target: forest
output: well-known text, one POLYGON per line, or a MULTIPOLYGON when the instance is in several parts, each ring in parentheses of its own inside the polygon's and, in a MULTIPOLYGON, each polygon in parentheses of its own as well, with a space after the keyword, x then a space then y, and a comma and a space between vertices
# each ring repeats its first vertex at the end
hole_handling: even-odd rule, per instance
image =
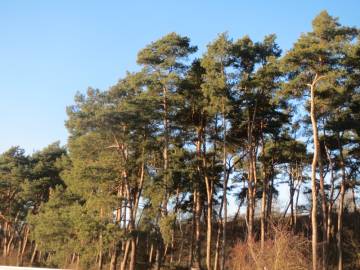
POLYGON ((57 142, 29 155, 18 145, 0 154, 0 240, 2 265, 41 266, 83 270, 90 269, 102 270, 169 269, 243 270, 360 269, 360 211, 359 207, 360 159, 360 29, 340 24, 339 19, 323 11, 312 20, 312 30, 301 34, 289 50, 283 51, 277 43, 275 34, 270 34, 255 42, 248 36, 235 39, 222 32, 199 54, 188 37, 170 33, 144 47, 137 55, 138 72, 129 72, 114 85, 106 90, 90 88, 85 93, 76 95, 73 105, 67 107, 66 127, 69 135, 66 147, 57 142), (287 198, 285 207, 278 204, 280 193, 287 198))

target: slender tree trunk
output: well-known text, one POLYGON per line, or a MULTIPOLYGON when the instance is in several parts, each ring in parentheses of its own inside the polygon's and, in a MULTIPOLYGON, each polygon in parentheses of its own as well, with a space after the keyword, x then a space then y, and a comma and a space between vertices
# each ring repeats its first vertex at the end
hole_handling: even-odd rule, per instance
POLYGON ((294 170, 290 165, 290 180, 289 178, 290 184, 290 209, 291 219, 291 223, 292 229, 294 226, 294 222, 295 224, 294 217, 294 197, 295 193, 294 182, 294 177, 293 170, 294 170))
POLYGON ((343 153, 342 143, 341 145, 339 134, 337 134, 337 139, 339 147, 340 153, 340 165, 342 173, 342 180, 340 190, 340 199, 338 211, 337 236, 338 259, 338 270, 343 270, 343 258, 342 241, 343 219, 343 212, 345 196, 346 188, 346 178, 345 163, 343 153))
MULTIPOLYGON (((263 178, 262 194, 261 209, 261 251, 263 252, 265 240, 266 226, 267 221, 266 218, 266 205, 268 189, 268 185, 267 168, 265 161, 264 160, 262 164, 263 178)), ((265 155, 265 143, 263 133, 263 122, 261 122, 261 135, 262 153, 263 158, 265 155)))
POLYGON ((248 229, 248 240, 251 242, 254 238, 254 222, 255 210, 255 206, 256 200, 255 202, 256 192, 257 179, 256 172, 256 156, 252 148, 250 158, 250 174, 249 185, 248 190, 249 190, 248 194, 249 198, 249 207, 248 205, 249 210, 248 229))
POLYGON ((192 217, 191 234, 191 240, 189 254, 188 261, 188 265, 190 268, 193 264, 194 242, 195 236, 195 232, 196 208, 196 199, 195 201, 196 195, 196 188, 193 193, 193 202, 192 213, 193 213, 192 217))
POLYGON ((327 201, 324 184, 323 165, 322 155, 321 153, 321 149, 319 146, 319 156, 318 160, 319 165, 320 185, 321 200, 322 206, 322 227, 323 225, 322 232, 322 238, 323 243, 322 250, 322 269, 325 270, 327 269, 327 253, 329 242, 328 244, 327 237, 327 201))
POLYGON ((127 239, 126 244, 123 257, 121 264, 121 265, 120 269, 122 270, 126 270, 126 267, 129 253, 131 241, 127 239))
POLYGON ((148 261, 151 266, 152 263, 153 253, 154 249, 154 245, 155 244, 151 243, 149 255, 149 257, 148 261))
POLYGON ((30 231, 30 229, 28 225, 24 225, 27 227, 25 227, 24 238, 22 242, 22 245, 20 255, 20 265, 24 264, 23 263, 23 257, 27 246, 29 233, 30 231))
POLYGON ((165 243, 165 247, 162 260, 164 260, 162 261, 166 263, 166 259, 169 247, 169 246, 168 242, 166 245, 165 243))
POLYGON ((271 216, 272 212, 272 207, 273 195, 274 183, 273 178, 273 174, 272 172, 270 177, 269 175, 269 184, 268 195, 266 211, 267 220, 269 220, 271 216))
POLYGON ((6 251, 6 256, 9 256, 11 252, 12 248, 13 241, 14 237, 14 233, 11 233, 10 237, 7 244, 6 251))
POLYGON ((263 183, 262 195, 261 210, 261 250, 263 251, 265 239, 266 227, 266 203, 267 199, 266 196, 268 192, 268 184, 266 172, 264 167, 264 171, 263 176, 264 174, 263 183))
POLYGON ((215 260, 214 258, 214 270, 218 270, 219 268, 219 257, 220 247, 221 231, 222 224, 221 223, 221 219, 218 223, 218 227, 216 241, 215 260))
POLYGON ((169 122, 168 117, 168 107, 167 92, 168 92, 166 87, 163 87, 163 105, 164 113, 163 117, 164 133, 164 141, 163 158, 163 162, 164 178, 165 192, 164 197, 165 197, 163 205, 163 210, 162 208, 163 215, 167 215, 167 206, 168 186, 168 168, 169 160, 168 156, 169 138, 169 130, 168 126, 169 122))
POLYGON ((72 267, 75 263, 76 259, 77 258, 76 253, 73 253, 70 260, 70 264, 72 267))
POLYGON ((31 257, 30 264, 32 267, 34 263, 36 258, 37 252, 37 244, 35 243, 34 249, 31 257))
POLYGON ((228 175, 227 170, 227 166, 226 162, 227 162, 226 140, 227 131, 226 128, 225 109, 225 105, 223 100, 222 104, 223 124, 222 122, 223 128, 223 209, 224 211, 222 235, 222 243, 221 270, 225 270, 225 263, 227 240, 227 191, 228 175))
POLYGON ((162 249, 162 248, 161 244, 162 245, 161 241, 158 241, 158 244, 156 249, 155 264, 153 268, 156 270, 160 270, 161 269, 162 259, 161 253, 162 249))
POLYGON ((136 264, 136 239, 133 237, 132 236, 131 243, 131 248, 130 261, 129 270, 135 270, 136 264))
POLYGON ((3 232, 3 257, 6 258, 7 256, 7 251, 8 235, 8 222, 5 221, 3 232))
POLYGON ((179 251, 178 256, 177 264, 180 264, 182 257, 183 253, 184 243, 182 240, 181 242, 179 251))
POLYGON ((211 270, 211 252, 212 232, 212 192, 212 187, 211 190, 208 190, 207 207, 207 230, 206 249, 206 261, 207 269, 210 270, 211 270))
POLYGON ((201 260, 200 256, 201 256, 200 252, 201 252, 200 244, 201 238, 200 240, 201 226, 200 220, 201 216, 201 203, 200 192, 197 190, 195 194, 196 194, 195 203, 195 250, 194 262, 192 266, 192 268, 196 269, 200 269, 201 265, 200 266, 201 260))
POLYGON ((215 256, 214 269, 215 270, 221 269, 222 265, 223 262, 221 261, 219 261, 219 257, 222 261, 222 257, 223 253, 221 254, 220 253, 221 232, 224 229, 223 224, 224 224, 222 214, 223 216, 224 198, 223 196, 221 203, 220 204, 219 215, 218 213, 219 217, 217 232, 215 256))
POLYGON ((248 236, 247 234, 248 241, 252 241, 253 237, 253 222, 254 218, 253 193, 253 178, 252 159, 252 154, 250 154, 249 163, 249 171, 248 176, 249 174, 248 185, 248 236))
POLYGON ((341 185, 340 198, 338 213, 338 222, 337 227, 338 225, 337 231, 337 240, 338 258, 338 270, 343 270, 343 259, 342 240, 343 220, 343 212, 345 193, 345 183, 342 181, 341 185))
MULTIPOLYGON (((296 194, 297 192, 296 196, 295 205, 295 215, 294 224, 295 232, 297 232, 297 226, 298 210, 298 206, 299 198, 302 182, 302 176, 300 176, 300 182, 297 189, 296 194)), ((302 175, 302 172, 301 173, 302 175)))
POLYGON ((313 133, 314 151, 311 169, 311 177, 312 199, 312 212, 311 216, 312 228, 312 260, 313 270, 317 270, 317 262, 318 258, 317 253, 317 244, 318 240, 317 235, 317 194, 316 175, 317 161, 318 163, 319 147, 318 132, 316 116, 315 111, 315 84, 316 78, 314 82, 311 86, 311 97, 310 101, 311 105, 311 109, 310 113, 313 133))
POLYGON ((103 257, 102 250, 100 250, 98 256, 98 270, 101 270, 103 265, 103 257))
POLYGON ((16 266, 20 266, 20 259, 21 249, 22 243, 21 239, 18 243, 17 255, 16 266))
POLYGON ((325 144, 325 146, 327 158, 329 162, 330 172, 330 181, 331 185, 329 197, 328 211, 327 220, 327 234, 326 239, 329 244, 331 237, 332 217, 332 212, 334 201, 334 200, 335 180, 334 175, 333 163, 329 152, 326 146, 325 144))
MULTIPOLYGON (((195 184, 194 193, 194 211, 195 209, 194 216, 193 238, 195 241, 194 250, 195 256, 194 261, 191 261, 191 264, 192 268, 196 269, 200 269, 201 265, 200 264, 200 254, 201 250, 200 243, 201 217, 201 209, 202 211, 201 203, 200 190, 199 192, 200 184, 200 180, 199 183, 193 183, 195 184)), ((196 162, 198 163, 197 168, 199 178, 201 178, 203 170, 200 168, 201 158, 202 134, 202 130, 201 128, 197 131, 197 135, 196 152, 198 161, 196 162)))
POLYGON ((77 255, 76 266, 76 270, 78 270, 80 265, 80 255, 77 255))
POLYGON ((170 264, 173 264, 174 256, 175 239, 175 230, 172 230, 171 237, 171 243, 170 258, 170 264))
POLYGON ((117 268, 117 264, 118 252, 118 248, 116 244, 115 245, 114 250, 112 252, 110 262, 109 269, 112 270, 116 270, 117 268))
POLYGON ((212 231, 212 215, 213 193, 213 182, 210 178, 206 172, 207 168, 206 153, 206 143, 204 139, 203 146, 203 156, 202 154, 203 161, 204 175, 206 187, 207 199, 207 226, 206 247, 206 264, 207 270, 211 270, 211 253, 212 231))

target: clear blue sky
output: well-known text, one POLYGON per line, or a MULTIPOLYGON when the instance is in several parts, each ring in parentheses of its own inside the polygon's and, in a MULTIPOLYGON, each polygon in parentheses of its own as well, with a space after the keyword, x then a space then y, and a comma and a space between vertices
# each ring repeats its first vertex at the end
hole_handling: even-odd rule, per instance
POLYGON ((325 8, 331 15, 338 16, 343 24, 360 26, 360 1, 310 0, 295 1, 265 0, 261 1, 191 0, 95 1, 85 0, 33 1, 0 0, 0 153, 13 145, 20 145, 29 153, 57 140, 66 143, 67 133, 64 126, 66 106, 71 105, 76 91, 84 92, 89 86, 105 90, 119 79, 126 70, 136 70, 136 54, 144 46, 169 32, 174 31, 190 37, 194 45, 198 45, 201 53, 208 42, 215 38, 218 33, 228 31, 230 36, 236 39, 246 34, 255 40, 260 40, 266 34, 277 33, 280 46, 284 49, 289 49, 301 32, 309 31, 313 17, 325 8))

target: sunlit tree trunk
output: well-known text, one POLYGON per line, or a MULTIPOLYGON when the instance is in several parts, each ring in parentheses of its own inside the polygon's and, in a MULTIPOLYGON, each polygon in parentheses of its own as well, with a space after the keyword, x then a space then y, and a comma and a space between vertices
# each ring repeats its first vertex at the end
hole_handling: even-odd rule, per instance
POLYGON ((322 227, 323 225, 322 232, 322 238, 323 243, 322 248, 322 269, 325 270, 327 269, 327 255, 328 243, 329 245, 327 238, 327 214, 328 216, 327 209, 327 199, 325 191, 324 182, 323 167, 323 163, 321 151, 320 146, 319 148, 319 156, 318 160, 319 165, 320 185, 321 200, 322 208, 322 227))
POLYGON ((128 240, 127 239, 124 252, 123 257, 120 268, 121 270, 125 270, 127 269, 126 267, 129 254, 130 246, 131 242, 132 241, 128 240))
MULTIPOLYGON (((212 231, 212 215, 213 193, 213 182, 211 178, 209 176, 206 171, 207 170, 206 149, 205 134, 202 134, 204 139, 203 142, 203 151, 202 156, 204 172, 204 177, 206 186, 207 202, 207 221, 206 252, 206 266, 208 270, 211 270, 211 253, 212 231)), ((214 148, 216 147, 215 145, 214 148)))
POLYGON ((225 269, 226 245, 227 247, 227 187, 228 179, 227 166, 226 161, 227 161, 226 140, 226 136, 227 134, 225 114, 225 108, 224 99, 222 102, 222 112, 223 120, 222 118, 223 134, 223 186, 223 210, 224 214, 223 218, 222 239, 221 270, 225 269))
POLYGON ((346 188, 346 178, 345 163, 343 153, 342 143, 341 145, 339 134, 337 132, 337 137, 340 155, 340 164, 342 175, 342 180, 340 190, 340 196, 338 210, 337 231, 337 238, 338 260, 338 270, 343 270, 343 255, 342 242, 343 220, 343 212, 345 196, 346 188))
POLYGON ((313 270, 317 270, 317 262, 318 258, 317 253, 317 244, 318 240, 317 233, 318 229, 317 228, 317 194, 316 175, 316 171, 319 153, 319 147, 318 130, 316 117, 315 106, 315 86, 318 79, 318 75, 316 75, 314 80, 310 87, 311 96, 310 101, 310 114, 313 134, 314 150, 313 158, 311 168, 311 177, 312 199, 312 211, 311 215, 312 231, 312 260, 313 270))

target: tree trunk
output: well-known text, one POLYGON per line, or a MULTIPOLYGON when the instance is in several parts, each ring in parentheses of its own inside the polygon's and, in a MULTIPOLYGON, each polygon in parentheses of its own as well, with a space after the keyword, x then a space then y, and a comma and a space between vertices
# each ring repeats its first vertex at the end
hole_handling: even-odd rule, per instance
POLYGON ((216 241, 216 246, 214 264, 214 270, 219 270, 219 258, 220 246, 221 232, 221 228, 222 224, 221 219, 218 223, 218 227, 216 241))
POLYGON ((337 139, 340 152, 340 165, 342 173, 342 179, 340 191, 340 199, 338 211, 337 236, 338 261, 338 270, 343 270, 343 258, 342 241, 343 219, 343 212, 345 196, 346 188, 346 178, 345 163, 343 153, 342 143, 341 145, 339 134, 337 134, 337 139))
POLYGON ((32 267, 34 263, 36 258, 37 252, 37 245, 35 242, 35 246, 31 257, 30 264, 32 267))
POLYGON ((338 213, 338 222, 337 227, 338 225, 337 238, 338 260, 338 270, 343 270, 343 259, 342 240, 343 218, 343 211, 345 192, 345 184, 343 180, 341 184, 340 199, 338 213))
POLYGON ((102 250, 100 250, 98 256, 98 270, 102 270, 103 261, 103 257, 102 250))
POLYGON ((181 224, 181 222, 183 221, 179 220, 179 226, 181 233, 181 238, 182 240, 180 244, 180 250, 179 250, 177 263, 180 264, 183 252, 184 243, 183 238, 184 240, 184 233, 182 229, 181 224))
POLYGON ((21 250, 22 242, 21 239, 18 243, 18 249, 16 262, 16 266, 20 266, 20 258, 21 250))
POLYGON ((7 251, 8 235, 8 222, 5 221, 3 232, 3 257, 6 258, 7 256, 7 251))
POLYGON ((129 252, 131 242, 132 241, 128 240, 127 239, 126 244, 123 257, 121 264, 121 265, 120 269, 122 270, 126 270, 126 266, 128 258, 129 252))
POLYGON ((195 247, 194 251, 195 255, 194 258, 194 262, 192 266, 192 268, 196 269, 200 269, 201 253, 200 243, 201 239, 200 240, 201 226, 200 220, 201 216, 201 203, 200 192, 196 191, 194 200, 195 206, 195 247))
POLYGON ((223 124, 222 122, 223 128, 223 207, 224 213, 222 231, 222 244, 221 265, 221 270, 224 270, 225 268, 226 246, 227 246, 226 242, 227 238, 226 239, 227 227, 227 189, 228 177, 226 159, 227 159, 226 144, 226 136, 227 130, 226 130, 225 109, 225 105, 223 100, 222 104, 223 124))
POLYGON ((163 215, 166 215, 167 209, 167 203, 168 183, 168 167, 169 161, 168 157, 169 137, 169 130, 168 126, 169 122, 168 117, 168 109, 167 92, 168 92, 166 87, 163 87, 163 105, 164 113, 163 117, 164 133, 164 137, 163 162, 163 173, 164 179, 163 179, 165 187, 165 192, 164 197, 165 195, 162 212, 163 210, 163 215))
POLYGON ((74 269, 78 270, 80 265, 80 255, 77 255, 76 266, 76 268, 74 269))
POLYGON ((212 232, 212 187, 211 190, 208 190, 207 205, 207 230, 206 249, 206 265, 208 270, 211 270, 211 252, 212 232))
POLYGON ((174 240, 175 236, 173 235, 175 234, 175 230, 172 230, 171 237, 171 243, 170 258, 170 264, 173 264, 174 256, 175 238, 174 240))
POLYGON ((266 214, 268 221, 271 216, 272 212, 273 193, 274 185, 273 177, 271 176, 269 180, 270 180, 268 192, 268 196, 266 210, 266 214))
POLYGON ((11 233, 10 237, 7 244, 6 251, 6 256, 9 256, 11 252, 12 248, 13 241, 14 237, 14 233, 11 233))
MULTIPOLYGON (((267 221, 266 218, 266 203, 267 199, 266 196, 268 192, 268 187, 267 170, 265 161, 264 160, 262 164, 263 176, 262 198, 261 205, 261 251, 263 251, 264 247, 265 240, 266 226, 267 221)), ((265 145, 263 133, 263 122, 261 122, 261 133, 262 153, 263 158, 265 155, 265 145)))
MULTIPOLYGON (((296 194, 297 192, 296 196, 295 205, 295 215, 294 224, 295 234, 297 231, 297 225, 298 209, 299 198, 302 182, 302 175, 300 181, 300 182, 297 189, 296 194)), ((303 173, 301 172, 300 172, 301 174, 303 173)))
POLYGON ((193 201, 192 214, 193 212, 192 218, 191 235, 191 240, 189 254, 188 261, 188 265, 190 268, 193 264, 193 256, 195 233, 195 222, 196 216, 195 218, 196 208, 195 198, 196 196, 196 190, 194 190, 193 197, 194 197, 193 201))
POLYGON ((248 203, 249 212, 248 223, 248 241, 252 241, 254 237, 254 231, 253 233, 254 225, 255 207, 256 187, 256 167, 255 157, 253 151, 254 150, 251 150, 250 159, 249 163, 250 163, 249 167, 250 173, 248 191, 249 202, 248 203))
POLYGON ((330 242, 331 237, 332 217, 332 212, 334 201, 333 196, 334 198, 335 182, 333 164, 330 154, 325 144, 325 146, 327 158, 329 162, 330 172, 330 180, 331 186, 330 190, 329 199, 327 221, 327 234, 326 238, 328 243, 330 242))
POLYGON ((317 166, 319 151, 319 147, 318 132, 316 116, 315 111, 315 84, 317 79, 317 75, 311 87, 311 97, 310 102, 311 108, 310 113, 312 126, 314 146, 314 151, 311 169, 311 177, 312 199, 312 212, 311 216, 312 230, 312 262, 313 270, 317 270, 317 258, 318 260, 317 251, 317 205, 316 170, 317 166))
POLYGON ((24 239, 23 238, 22 245, 20 255, 20 265, 24 264, 23 263, 23 257, 27 246, 29 233, 30 229, 28 225, 24 225, 26 226, 25 230, 24 239))
POLYGON ((158 270, 162 269, 161 268, 162 260, 161 252, 162 248, 161 246, 162 244, 159 240, 158 243, 156 250, 155 264, 153 268, 153 269, 158 270))
POLYGON ((131 243, 131 248, 130 261, 129 270, 135 270, 136 264, 136 239, 133 237, 132 236, 131 243))
POLYGON ((117 269, 117 265, 118 251, 118 247, 115 243, 114 248, 114 249, 111 255, 110 263, 109 268, 109 270, 115 270, 117 269))
POLYGON ((151 266, 152 263, 153 253, 154 247, 153 243, 151 243, 151 245, 149 255, 149 260, 148 261, 151 266))
POLYGON ((320 185, 321 200, 322 206, 322 224, 323 228, 322 229, 322 240, 324 244, 323 243, 322 250, 322 269, 325 270, 327 269, 327 253, 329 242, 328 244, 327 237, 327 200, 325 192, 324 184, 323 165, 321 150, 320 146, 319 149, 319 154, 318 161, 319 165, 320 185))
POLYGON ((266 203, 267 199, 266 198, 268 186, 266 177, 267 179, 266 173, 264 173, 263 186, 262 194, 261 211, 261 249, 262 251, 264 247, 266 228, 266 203))

